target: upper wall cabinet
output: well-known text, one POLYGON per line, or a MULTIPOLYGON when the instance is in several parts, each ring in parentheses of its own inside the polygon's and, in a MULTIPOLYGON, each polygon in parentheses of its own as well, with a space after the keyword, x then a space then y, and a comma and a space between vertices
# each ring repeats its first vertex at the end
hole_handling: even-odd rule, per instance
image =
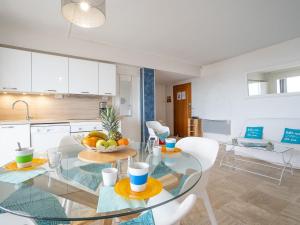
POLYGON ((45 54, 37 53, 32 53, 32 92, 40 92, 63 93, 68 93, 68 58, 59 56, 45 54))
POLYGON ((96 62, 90 61, 71 58, 69 58, 69 93, 74 94, 91 94, 98 95, 98 63, 96 62))
POLYGON ((31 92, 31 52, 24 51, 20 50, 5 48, 0 47, 0 90, 7 91, 12 91, 31 92))
POLYGON ((114 64, 103 63, 99 63, 99 95, 104 95, 115 96, 116 94, 116 65, 114 64))

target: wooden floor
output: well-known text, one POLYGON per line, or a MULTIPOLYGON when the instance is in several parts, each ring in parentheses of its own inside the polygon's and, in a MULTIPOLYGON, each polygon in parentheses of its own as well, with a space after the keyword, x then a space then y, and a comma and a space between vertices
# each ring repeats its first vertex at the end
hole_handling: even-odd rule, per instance
MULTIPOLYGON (((219 156, 210 176, 208 187, 208 191, 216 216, 219 225, 300 225, 300 170, 294 170, 294 176, 286 172, 280 187, 276 181, 254 175, 240 171, 236 171, 226 167, 219 167, 219 163, 224 151, 220 150, 219 156)), ((181 225, 203 225, 210 224, 204 207, 200 199, 189 215, 182 221, 181 225)), ((273 170, 268 173, 277 173, 273 170)))

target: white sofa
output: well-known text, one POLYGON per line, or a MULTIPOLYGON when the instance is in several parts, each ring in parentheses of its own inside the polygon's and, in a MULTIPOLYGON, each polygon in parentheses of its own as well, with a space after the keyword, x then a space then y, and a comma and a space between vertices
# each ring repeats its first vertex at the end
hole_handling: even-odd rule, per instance
MULTIPOLYGON (((300 145, 296 144, 292 144, 280 143, 284 133, 284 128, 300 129, 300 118, 260 118, 256 119, 251 119, 246 121, 244 125, 240 134, 240 137, 244 137, 246 129, 246 127, 251 127, 260 126, 264 127, 263 134, 263 139, 275 142, 275 143, 284 145, 289 146, 295 149, 293 152, 293 158, 291 162, 294 168, 300 168, 300 145)), ((265 151, 254 150, 252 149, 250 150, 243 147, 237 147, 236 150, 236 154, 251 157, 257 158, 263 160, 277 164, 282 164, 282 158, 281 154, 276 154, 265 151)))

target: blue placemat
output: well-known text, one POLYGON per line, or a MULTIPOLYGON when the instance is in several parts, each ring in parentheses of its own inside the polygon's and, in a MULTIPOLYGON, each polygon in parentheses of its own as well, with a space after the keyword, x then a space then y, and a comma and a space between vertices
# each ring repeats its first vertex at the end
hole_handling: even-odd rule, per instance
POLYGON ((148 211, 142 214, 138 217, 129 221, 123 222, 118 225, 155 225, 155 224, 152 212, 151 210, 148 211))
POLYGON ((25 171, 2 171, 0 174, 0 181, 9 183, 16 184, 22 183, 33 178, 46 172, 46 170, 42 168, 38 169, 25 171))
POLYGON ((99 213, 110 212, 124 209, 146 207, 145 201, 141 200, 128 200, 122 197, 115 193, 114 188, 115 187, 104 187, 104 186, 100 188, 100 190, 98 203, 97 212, 99 213))
MULTIPOLYGON (((167 166, 166 166, 164 162, 160 162, 156 167, 152 173, 151 176, 157 179, 164 176, 168 174, 179 174, 173 170, 167 166)), ((171 190, 170 189, 170 193, 174 195, 178 195, 180 192, 186 179, 188 178, 188 175, 186 175, 182 174, 181 179, 180 177, 179 185, 175 188, 171 190)))
POLYGON ((102 172, 101 174, 102 169, 111 167, 111 165, 109 164, 90 164, 86 165, 77 167, 67 170, 62 170, 62 174, 64 178, 73 182, 76 182, 94 191, 96 191, 102 181, 102 172))
MULTIPOLYGON (((50 217, 63 218, 67 218, 63 208, 57 198, 51 194, 43 191, 37 188, 30 186, 21 186, 20 189, 14 192, 6 199, 2 202, 0 204, 1 207, 14 211, 19 211, 25 214, 42 217, 50 217)), ((70 223, 67 221, 52 221, 36 220, 37 225, 51 225, 66 224, 70 223)), ((0 213, 4 213, 4 211, 0 209, 0 213)))

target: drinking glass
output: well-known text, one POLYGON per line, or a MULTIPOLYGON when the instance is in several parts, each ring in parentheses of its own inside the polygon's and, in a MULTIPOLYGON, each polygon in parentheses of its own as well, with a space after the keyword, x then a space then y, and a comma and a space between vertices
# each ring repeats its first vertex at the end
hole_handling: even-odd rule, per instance
POLYGON ((155 138, 150 138, 150 140, 148 140, 147 149, 148 153, 150 153, 151 154, 153 150, 153 148, 155 145, 155 138))
POLYGON ((58 151, 52 150, 48 150, 47 152, 48 162, 49 168, 54 169, 58 168, 60 166, 62 158, 62 153, 58 151))

